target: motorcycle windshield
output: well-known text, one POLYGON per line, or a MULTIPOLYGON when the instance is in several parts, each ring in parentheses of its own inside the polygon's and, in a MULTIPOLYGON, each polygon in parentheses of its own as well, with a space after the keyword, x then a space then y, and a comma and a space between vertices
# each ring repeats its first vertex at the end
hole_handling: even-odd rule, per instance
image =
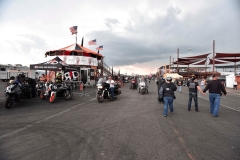
POLYGON ((101 84, 105 82, 106 82, 104 78, 99 78, 98 82, 97 83, 97 84, 101 84))

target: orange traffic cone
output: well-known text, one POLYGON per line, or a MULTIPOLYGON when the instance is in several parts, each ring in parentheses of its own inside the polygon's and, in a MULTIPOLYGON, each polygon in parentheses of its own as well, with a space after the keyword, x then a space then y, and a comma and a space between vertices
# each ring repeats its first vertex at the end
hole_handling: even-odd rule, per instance
POLYGON ((84 90, 83 89, 83 84, 81 82, 80 87, 80 91, 84 90))

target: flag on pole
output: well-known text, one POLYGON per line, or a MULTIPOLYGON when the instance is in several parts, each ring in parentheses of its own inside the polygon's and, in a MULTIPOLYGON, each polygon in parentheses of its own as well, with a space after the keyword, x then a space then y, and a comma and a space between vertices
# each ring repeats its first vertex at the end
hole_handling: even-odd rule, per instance
POLYGON ((72 35, 75 34, 77 34, 77 26, 72 26, 74 27, 70 27, 70 32, 71 30, 72 35))
POLYGON ((83 47, 84 37, 82 37, 82 40, 81 47, 83 47))
POLYGON ((96 48, 98 50, 103 50, 103 45, 96 48))
POLYGON ((96 45, 96 39, 92 40, 87 43, 90 45, 96 45))

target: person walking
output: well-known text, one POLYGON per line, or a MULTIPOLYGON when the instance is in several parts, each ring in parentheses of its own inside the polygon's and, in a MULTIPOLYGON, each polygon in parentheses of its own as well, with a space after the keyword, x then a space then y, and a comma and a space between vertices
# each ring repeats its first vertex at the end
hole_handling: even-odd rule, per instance
POLYGON ((198 90, 203 94, 204 94, 200 87, 199 86, 198 82, 197 81, 196 77, 193 77, 192 80, 187 82, 187 86, 189 89, 189 96, 188 107, 188 111, 192 110, 191 109, 192 99, 194 99, 195 107, 195 111, 198 112, 199 112, 198 107, 198 101, 197 90, 198 90))
POLYGON ((218 117, 218 113, 220 105, 220 101, 222 93, 223 93, 226 97, 227 93, 224 86, 221 82, 217 80, 218 78, 218 76, 214 74, 213 74, 212 78, 212 82, 211 80, 204 89, 203 91, 204 93, 208 90, 209 90, 209 94, 210 108, 210 112, 213 116, 214 117, 218 117))
POLYGON ((233 90, 236 89, 237 91, 237 81, 235 79, 233 82, 233 90))
POLYGON ((206 80, 202 77, 202 78, 200 82, 200 87, 202 91, 205 87, 206 80))
POLYGON ((177 80, 177 88, 178 92, 181 92, 181 88, 183 84, 183 82, 181 78, 177 80))
POLYGON ((173 82, 172 84, 172 77, 167 77, 166 79, 166 83, 163 84, 159 91, 159 95, 160 99, 163 98, 164 104, 164 117, 167 117, 168 115, 168 108, 169 106, 170 112, 173 112, 173 102, 175 98, 174 91, 178 90, 177 89, 177 88, 174 84, 173 82))

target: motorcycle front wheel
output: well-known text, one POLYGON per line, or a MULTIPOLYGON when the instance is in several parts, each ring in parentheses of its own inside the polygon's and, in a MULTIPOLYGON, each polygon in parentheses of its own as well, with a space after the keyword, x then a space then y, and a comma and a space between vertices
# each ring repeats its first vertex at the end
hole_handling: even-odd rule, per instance
POLYGON ((104 100, 104 96, 103 98, 102 94, 98 94, 97 92, 97 99, 99 103, 102 103, 104 100))
POLYGON ((4 105, 6 109, 10 109, 14 103, 14 97, 12 96, 8 96, 5 98, 4 105))
POLYGON ((56 93, 54 92, 52 93, 51 94, 49 100, 50 103, 53 103, 55 101, 56 97, 56 93))

